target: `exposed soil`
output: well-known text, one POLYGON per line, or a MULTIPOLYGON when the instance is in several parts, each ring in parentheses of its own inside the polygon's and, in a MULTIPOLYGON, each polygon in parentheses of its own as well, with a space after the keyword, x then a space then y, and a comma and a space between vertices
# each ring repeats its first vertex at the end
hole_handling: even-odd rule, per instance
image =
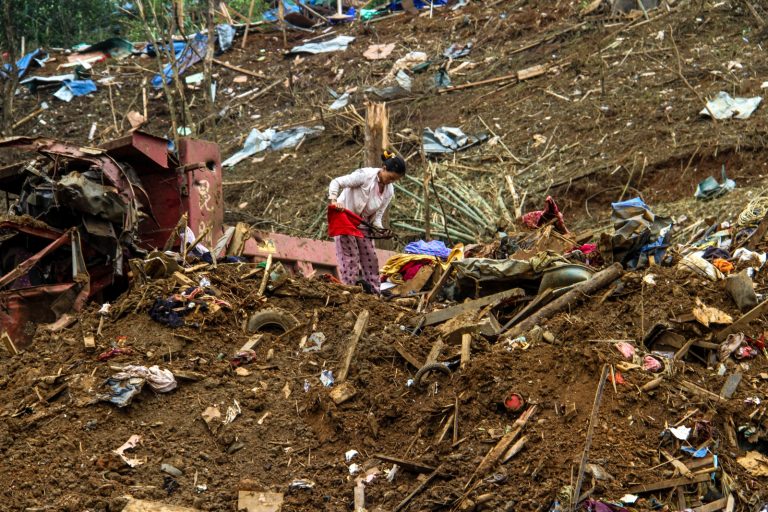
MULTIPOLYGON (((534 340, 529 348, 508 351, 505 343, 475 338, 469 365, 446 376, 430 376, 423 390, 406 385, 418 370, 399 355, 396 346, 423 362, 439 335, 431 327, 416 337, 407 331, 414 309, 322 282, 297 279, 257 300, 260 274, 243 281, 244 267, 224 265, 206 275, 231 308, 205 318, 202 326, 172 329, 148 318, 152 302, 173 292, 170 280, 138 284, 116 302, 93 352, 84 351, 82 337, 97 330, 99 305, 91 305, 72 328, 51 335, 40 330, 34 345, 17 357, 0 357, 0 493, 6 510, 120 511, 125 495, 210 510, 236 510, 238 489, 286 492, 285 510, 352 510, 354 480, 343 454, 353 448, 364 471, 378 469, 378 476, 365 489, 368 510, 393 510, 424 478, 402 467, 390 484, 375 453, 416 461, 444 472, 413 499, 407 510, 548 510, 554 499, 566 503, 576 480, 602 367, 624 361, 612 342, 630 339, 637 347, 653 324, 666 321, 688 339, 710 341, 710 330, 694 322, 673 322, 691 311, 696 298, 737 318, 740 314, 722 287, 671 268, 653 267, 655 286, 643 281, 644 273, 625 274, 623 289, 604 300, 599 295, 541 325, 554 335, 554 342, 534 340), (145 390, 125 409, 93 400, 116 365, 151 365, 200 375, 167 394, 145 390), (484 456, 517 419, 500 404, 511 390, 538 408, 524 431, 528 443, 508 464, 495 466, 462 501, 464 487, 484 456), (250 337, 241 327, 250 312, 277 307, 293 313, 303 326, 281 337, 276 332, 257 343, 248 376, 237 375, 229 360, 250 337), (336 406, 318 378, 324 368, 338 375, 355 319, 366 308, 371 320, 354 356, 349 378, 359 392, 352 400, 336 406), (224 412, 237 399, 243 413, 213 434, 200 415, 214 403, 224 412), (327 341, 320 352, 303 352, 298 345, 310 333, 314 313, 327 341), (125 454, 145 462, 132 469, 112 453, 133 434, 142 436, 141 445, 125 454), (183 470, 178 489, 168 493, 162 462, 183 470), (437 441, 457 402, 459 432, 437 441), (96 356, 116 345, 133 352, 100 362, 96 356), (314 489, 289 490, 291 481, 311 479, 314 489), (575 403, 575 416, 564 414, 575 403)), ((219 58, 263 76, 234 84, 238 72, 216 66, 219 100, 216 130, 200 136, 217 139, 225 158, 239 149, 250 129, 325 124, 326 133, 289 152, 260 154, 226 171, 225 182, 250 182, 224 186, 228 220, 296 235, 322 237, 326 188, 330 179, 362 165, 362 129, 352 113, 331 117, 327 86, 339 92, 357 87, 353 101, 364 116, 363 89, 381 84, 396 59, 416 49, 436 59, 451 42, 475 42, 467 67, 452 75, 454 86, 504 75, 542 63, 560 67, 541 77, 439 94, 432 89, 436 67, 414 77, 413 93, 390 103, 390 138, 420 181, 425 168, 418 153, 418 137, 424 127, 459 126, 468 134, 492 130, 501 138, 443 160, 433 172, 437 183, 465 183, 496 209, 498 195, 511 210, 505 175, 511 175, 529 211, 553 194, 573 230, 610 229, 610 202, 640 194, 659 214, 672 215, 681 227, 701 218, 732 219, 764 189, 764 109, 745 120, 714 122, 699 116, 702 98, 725 90, 736 96, 760 95, 767 70, 758 23, 742 2, 676 2, 651 13, 651 21, 578 16, 579 4, 550 0, 477 3, 456 11, 436 10, 434 17, 399 18, 335 29, 358 37, 346 52, 286 59, 280 32, 259 33, 219 58), (719 179, 722 165, 739 188, 709 203, 692 199, 697 182, 711 174, 719 179), (370 43, 398 43, 390 59, 371 62, 361 56, 370 43), (287 81, 267 94, 238 105, 234 96, 283 78, 287 81)), ((638 369, 621 371, 625 384, 605 384, 588 460, 614 476, 610 481, 586 477, 582 492, 615 502, 632 487, 674 477, 658 447, 680 458, 679 443, 660 435, 677 422, 696 427, 690 445, 707 444, 720 463, 717 491, 726 480, 742 512, 768 500, 766 477, 754 477, 735 461, 747 445, 731 443, 727 431, 754 425, 765 447, 765 406, 746 404, 748 397, 766 398, 766 357, 728 363, 725 376, 706 364, 708 351, 695 347, 655 391, 638 390, 657 375, 638 369), (680 388, 683 379, 718 394, 727 376, 738 370, 745 376, 732 399, 720 404, 680 388)), ((157 63, 137 58, 94 68, 95 77, 116 76, 111 107, 108 87, 64 105, 45 92, 18 98, 19 118, 45 100, 53 107, 17 130, 17 135, 40 135, 96 145, 126 133, 126 112, 142 109, 140 85, 157 63), (96 138, 87 140, 93 122, 97 123, 96 138)), ((150 90, 148 132, 168 136, 170 124, 165 97, 150 90)), ((414 200, 398 192, 391 219, 423 221, 423 210, 414 200)), ((691 508, 717 499, 704 484, 684 487, 691 508)), ((636 510, 651 510, 651 496, 676 511, 676 499, 668 489, 643 495, 636 510)), ((188 96, 195 122, 207 114, 200 89, 188 96)), ((760 318, 744 334, 759 337, 766 325, 760 318)), ((461 347, 449 345, 439 360, 455 359, 461 347)), ((309 34, 288 32, 289 48, 309 34)), ((764 271, 755 278, 759 293, 767 287, 764 271)), ((498 312, 503 322, 517 311, 510 308, 498 312)), ((43 73, 58 74, 53 63, 43 73)))

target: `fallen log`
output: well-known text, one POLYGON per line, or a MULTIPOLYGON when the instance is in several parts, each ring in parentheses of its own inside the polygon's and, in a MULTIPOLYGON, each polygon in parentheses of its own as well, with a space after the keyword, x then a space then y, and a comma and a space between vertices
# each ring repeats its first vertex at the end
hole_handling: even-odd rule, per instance
POLYGON ((567 307, 575 305, 586 296, 590 295, 604 288, 617 279, 623 274, 623 267, 618 263, 614 263, 613 265, 595 274, 592 278, 577 285, 570 291, 546 305, 510 330, 508 334, 509 338, 514 338, 528 331, 536 325, 550 318, 567 307))

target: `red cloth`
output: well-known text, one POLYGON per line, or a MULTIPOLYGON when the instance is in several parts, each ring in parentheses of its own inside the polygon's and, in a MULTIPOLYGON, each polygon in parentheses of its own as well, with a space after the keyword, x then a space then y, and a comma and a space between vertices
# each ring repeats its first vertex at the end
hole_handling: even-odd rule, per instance
POLYGON ((428 259, 423 260, 411 261, 403 265, 400 271, 404 281, 408 281, 412 279, 416 274, 420 268, 431 263, 432 260, 428 259))
POLYGON ((364 237, 363 233, 360 231, 359 226, 362 221, 361 217, 348 210, 339 210, 329 204, 327 212, 328 232, 329 237, 342 236, 352 236, 360 238, 364 237))
POLYGON ((563 234, 568 234, 569 232, 565 225, 563 216, 555 202, 551 196, 547 196, 545 202, 545 206, 544 210, 534 211, 524 214, 521 220, 524 225, 532 229, 536 229, 544 225, 551 220, 555 219, 554 226, 557 231, 563 234))

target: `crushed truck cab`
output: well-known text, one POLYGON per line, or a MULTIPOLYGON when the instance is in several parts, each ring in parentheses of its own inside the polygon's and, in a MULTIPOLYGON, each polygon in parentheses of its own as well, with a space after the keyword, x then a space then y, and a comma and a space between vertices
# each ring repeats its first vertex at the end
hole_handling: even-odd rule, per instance
MULTIPOLYGON (((55 322, 66 313, 80 310, 88 300, 109 300, 126 289, 129 282, 129 259, 146 256, 151 250, 163 250, 186 213, 186 225, 217 258, 233 253, 251 260, 263 260, 269 255, 290 270, 310 276, 317 272, 336 273, 335 249, 332 243, 250 230, 246 225, 225 227, 221 158, 217 143, 187 138, 179 139, 177 148, 167 139, 136 131, 129 135, 109 142, 98 148, 86 147, 46 138, 13 137, 0 140, 0 150, 21 150, 37 153, 35 157, 0 168, 0 190, 9 194, 9 209, 0 220, 0 335, 7 335, 17 347, 23 348, 32 342, 38 324, 55 322)), ((391 254, 383 251, 380 257, 385 258, 391 254)))

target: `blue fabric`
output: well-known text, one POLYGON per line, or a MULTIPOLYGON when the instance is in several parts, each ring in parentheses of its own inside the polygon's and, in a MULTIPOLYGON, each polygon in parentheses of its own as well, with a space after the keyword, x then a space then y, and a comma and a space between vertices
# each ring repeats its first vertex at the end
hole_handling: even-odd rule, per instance
POLYGON ((442 259, 447 259, 451 251, 445 244, 445 243, 439 240, 435 240, 428 242, 419 239, 419 241, 408 243, 403 251, 408 254, 421 254, 439 257, 442 259))
MULTIPOLYGON (((183 51, 186 46, 186 41, 174 41, 173 44, 174 52, 177 56, 183 51)), ((157 56, 157 52, 153 43, 149 43, 146 47, 146 54, 152 57, 157 56)), ((161 45, 160 47, 161 51, 167 51, 167 45, 161 45)))

